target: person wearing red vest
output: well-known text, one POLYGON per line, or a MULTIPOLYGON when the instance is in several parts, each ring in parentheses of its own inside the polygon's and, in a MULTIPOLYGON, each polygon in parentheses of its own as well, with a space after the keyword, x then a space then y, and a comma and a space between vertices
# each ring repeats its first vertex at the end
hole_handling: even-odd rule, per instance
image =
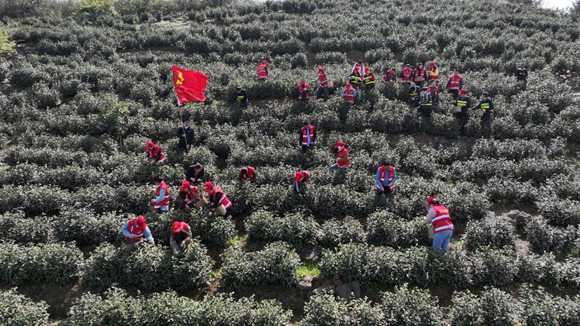
POLYGON ((339 169, 343 170, 347 168, 350 164, 349 154, 348 149, 347 149, 342 141, 338 141, 334 147, 336 149, 338 149, 338 158, 336 159, 336 163, 330 166, 330 172, 332 173, 334 169, 339 169))
POLYGON ((316 137, 316 128, 308 122, 304 122, 302 127, 299 132, 299 146, 301 146, 303 151, 305 151, 309 148, 314 146, 315 145, 316 137))
POLYGON ((186 223, 177 221, 172 224, 172 231, 170 239, 170 245, 173 250, 173 252, 176 256, 178 254, 180 249, 184 248, 184 247, 193 243, 192 232, 190 226, 186 223))
POLYGON ((438 97, 439 93, 438 92, 439 90, 436 81, 432 81, 430 86, 427 87, 427 91, 430 95, 432 99, 434 104, 437 103, 439 98, 438 97))
POLYGON ((194 206, 198 209, 200 209, 204 206, 207 205, 207 201, 201 195, 197 187, 191 185, 190 181, 182 181, 182 182, 178 198, 178 202, 182 208, 189 208, 194 206))
POLYGON ((147 152, 146 157, 144 160, 147 163, 153 164, 156 163, 162 164, 166 162, 167 160, 160 146, 151 141, 148 141, 145 148, 147 152))
POLYGON ((363 78, 363 82, 365 86, 367 89, 372 88, 375 86, 376 81, 376 77, 374 73, 370 71, 370 69, 369 67, 365 67, 365 77, 363 78))
POLYGON ((362 60, 360 60, 356 63, 355 63, 350 73, 357 72, 359 73, 361 78, 364 78, 365 74, 365 67, 362 60))
POLYGON ((122 244, 122 249, 134 250, 136 246, 140 245, 146 241, 153 245, 155 244, 153 236, 152 236, 149 228, 146 224, 146 219, 142 216, 137 217, 139 218, 129 220, 123 225, 122 230, 124 237, 122 244))
POLYGON ((413 80, 412 81, 413 73, 413 69, 412 69, 410 64, 407 64, 405 68, 403 68, 400 75, 402 83, 410 84, 413 80))
POLYGON ((150 207, 159 214, 162 214, 168 212, 169 208, 170 199, 170 195, 168 187, 161 176, 155 176, 154 181, 156 187, 150 191, 155 194, 155 198, 151 200, 150 207))
POLYGON ((446 86, 446 90, 450 93, 452 93, 454 97, 454 99, 457 99, 459 92, 463 87, 463 80, 462 76, 459 75, 459 71, 455 70, 453 75, 450 77, 446 86))
POLYGON ((298 100, 303 101, 308 101, 309 99, 310 92, 310 88, 308 84, 306 83, 304 79, 301 79, 296 91, 298 100))
POLYGON ((304 170, 298 170, 294 175, 293 179, 294 181, 294 189, 299 196, 302 197, 304 193, 304 189, 301 189, 300 186, 303 185, 309 180, 310 174, 308 171, 304 170))
POLYGON ((248 181, 251 183, 256 183, 257 179, 257 174, 254 167, 248 166, 244 167, 242 167, 239 172, 239 179, 241 182, 248 181))
POLYGON ((356 91, 349 82, 345 85, 345 89, 343 91, 342 96, 344 99, 348 104, 349 108, 352 108, 354 105, 354 101, 356 97, 356 91))
POLYGON ((320 84, 317 90, 316 94, 316 98, 319 98, 322 93, 324 93, 325 97, 325 101, 329 99, 330 98, 329 93, 329 83, 328 85, 329 79, 327 72, 326 74, 322 67, 318 68, 318 70, 319 77, 311 82, 319 82, 320 84))
POLYGON ((437 66, 434 62, 430 62, 428 71, 427 72, 427 78, 432 82, 438 82, 439 80, 439 70, 437 66))
POLYGON ((396 80, 396 68, 391 68, 386 71, 382 79, 382 82, 395 82, 396 80))
POLYGON ((449 210, 445 206, 441 205, 437 199, 433 197, 429 197, 427 201, 429 205, 429 212, 425 217, 425 221, 432 224, 434 230, 433 245, 433 251, 439 251, 448 252, 448 246, 452 236, 454 227, 451 221, 449 210))
POLYGON ((264 60, 257 68, 258 80, 267 80, 269 75, 268 69, 267 67, 269 66, 268 62, 264 60))
POLYGON ((421 87, 426 80, 427 78, 426 71, 422 63, 419 63, 415 70, 413 72, 413 83, 414 81, 416 85, 421 87))
MULTIPOLYGON (((204 184, 205 191, 209 196, 209 201, 211 204, 211 208, 213 208, 217 214, 222 216, 227 215, 228 209, 232 207, 232 204, 225 194, 222 190, 214 186, 213 183, 208 181, 204 184)), ((212 212, 209 212, 208 215, 212 217, 212 212)))
POLYGON ((383 193, 389 195, 392 193, 397 177, 396 171, 394 167, 389 163, 385 162, 378 168, 376 176, 376 189, 379 193, 383 193))

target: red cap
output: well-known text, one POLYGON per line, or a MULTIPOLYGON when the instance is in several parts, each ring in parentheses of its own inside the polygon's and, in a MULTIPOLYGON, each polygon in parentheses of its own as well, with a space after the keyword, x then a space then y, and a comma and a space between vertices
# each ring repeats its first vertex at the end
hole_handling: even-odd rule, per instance
POLYGON ((324 69, 321 67, 318 68, 318 73, 324 72, 324 69))
POLYGON ((205 192, 209 192, 210 189, 214 186, 212 182, 209 181, 204 184, 205 190, 205 192))
POLYGON ((198 187, 194 186, 192 187, 191 188, 193 192, 198 192, 198 187))
POLYGON ((436 64, 433 62, 434 61, 430 62, 429 67, 432 67, 436 64))
POLYGON ((294 180, 299 182, 303 180, 304 176, 302 172, 298 171, 299 172, 296 172, 294 176, 294 180))
POLYGON ((365 66, 365 72, 369 72, 370 70, 371 69, 367 66, 366 68, 365 66))
POLYGON ((180 192, 181 191, 183 191, 189 188, 190 188, 191 185, 189 181, 183 181, 181 184, 180 192))
POLYGON ((172 224, 172 230, 174 233, 178 233, 182 231, 182 223, 177 221, 172 224))
POLYGON ((342 141, 338 141, 334 147, 335 148, 337 148, 339 146, 344 146, 344 143, 342 141))
POLYGON ((348 88, 352 87, 353 86, 349 83, 346 83, 345 87, 348 88))
POLYGON ((261 62, 267 66, 269 65, 267 61, 265 60, 261 62))
POLYGON ((146 149, 148 149, 154 146, 154 143, 152 141, 148 141, 146 145, 146 149))
POLYGON ((431 196, 432 197, 429 197, 427 201, 429 204, 433 201, 437 199, 436 198, 431 196))
POLYGON ((145 218, 143 216, 139 216, 136 220, 136 224, 139 225, 144 225, 146 222, 145 218))
POLYGON ((459 91, 459 95, 466 94, 467 93, 466 89, 462 89, 459 91))

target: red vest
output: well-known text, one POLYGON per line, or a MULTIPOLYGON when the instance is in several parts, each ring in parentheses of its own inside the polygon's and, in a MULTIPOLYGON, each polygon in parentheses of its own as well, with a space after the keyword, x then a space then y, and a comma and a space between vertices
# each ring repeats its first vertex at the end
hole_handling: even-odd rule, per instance
POLYGON ((382 80, 386 82, 388 81, 392 81, 396 78, 396 74, 390 69, 386 71, 385 75, 384 75, 382 80))
MULTIPOLYGON (((379 167, 381 185, 384 185, 384 183, 386 175, 385 171, 385 167, 384 165, 379 167)), ((388 185, 393 178, 394 178, 394 174, 395 170, 393 166, 390 166, 389 171, 388 179, 388 183, 387 183, 388 185)))
POLYGON ((402 82, 406 83, 410 83, 412 80, 413 70, 410 68, 403 68, 402 71, 402 82))
POLYGON ((257 69, 258 77, 259 80, 264 79, 264 80, 268 78, 267 67, 265 64, 260 64, 257 69))
POLYGON ((136 235, 138 237, 131 237, 133 238, 126 237, 123 239, 131 241, 136 243, 142 240, 145 231, 147 227, 145 223, 139 227, 138 227, 136 223, 136 219, 133 219, 128 222, 128 230, 132 235, 136 235))
MULTIPOLYGON (((192 190, 188 191, 184 191, 185 195, 185 199, 188 201, 190 201, 195 198, 195 196, 192 190)), ((184 203, 186 208, 189 208, 189 205, 186 203, 184 203)))
POLYGON ((319 74, 319 76, 318 78, 320 82, 320 86, 324 88, 327 88, 328 86, 328 77, 327 73, 323 73, 325 74, 319 74))
MULTIPOLYGON (((303 92, 304 90, 308 90, 309 88, 308 84, 304 83, 306 84, 299 84, 298 87, 298 91, 299 91, 298 95, 298 99, 301 100, 303 99, 303 92)), ((306 99, 309 99, 309 93, 310 92, 306 91, 306 99)))
POLYGON ((344 97, 345 101, 349 102, 350 103, 354 103, 354 88, 350 87, 352 88, 346 89, 344 91, 345 95, 344 97))
POLYGON ((453 230, 454 227, 451 221, 448 209, 442 205, 438 205, 433 207, 437 215, 432 219, 432 224, 434 228, 434 232, 437 233, 449 230, 453 230))
POLYGON ((311 145, 314 140, 314 127, 311 125, 309 125, 307 131, 306 127, 302 127, 301 129, 302 133, 302 144, 303 146, 307 146, 308 144, 308 137, 310 138, 310 143, 311 145), (308 130, 310 135, 308 136, 308 130))
POLYGON ((415 82, 421 82, 425 81, 425 69, 416 69, 414 73, 414 78, 413 78, 415 82))
POLYGON ((364 70, 364 64, 359 64, 358 62, 354 65, 353 70, 354 71, 356 71, 360 73, 361 78, 364 77, 365 73, 364 70))
POLYGON ((161 189, 165 189, 165 195, 164 199, 160 202, 158 203, 154 203, 154 209, 159 209, 159 208, 164 206, 168 206, 170 201, 170 195, 169 190, 167 185, 163 180, 158 188, 156 189, 155 194, 156 197, 160 196, 160 193, 161 189))
POLYGON ((161 153, 159 161, 163 161, 164 157, 165 157, 163 152, 160 146, 159 145, 155 145, 149 149, 148 150, 148 156, 151 158, 156 158, 160 151, 161 151, 161 153))
MULTIPOLYGON (((338 153, 338 157, 339 159, 343 159, 346 153, 347 155, 348 153, 348 149, 347 151, 346 147, 343 147, 341 151, 338 153)), ((340 167, 347 167, 350 165, 350 161, 348 158, 346 162, 343 162, 337 161, 337 165, 340 167)))
POLYGON ((436 86, 433 87, 431 86, 426 87, 428 88, 427 91, 428 91, 430 95, 433 90, 433 101, 437 101, 438 99, 438 87, 436 86))
POLYGON ((247 170, 248 170, 247 174, 242 174, 240 171, 241 176, 247 180, 249 181, 253 178, 255 170, 253 167, 249 166, 247 166, 247 170))
POLYGON ((214 190, 209 194, 209 198, 211 202, 214 202, 215 200, 215 194, 219 192, 220 193, 222 194, 221 198, 219 203, 225 205, 223 206, 227 209, 231 207, 233 205, 232 204, 227 197, 224 192, 220 189, 216 187, 214 187, 214 190))
POLYGON ((449 90, 460 90, 461 85, 460 84, 462 78, 461 76, 457 76, 453 75, 450 77, 449 90))

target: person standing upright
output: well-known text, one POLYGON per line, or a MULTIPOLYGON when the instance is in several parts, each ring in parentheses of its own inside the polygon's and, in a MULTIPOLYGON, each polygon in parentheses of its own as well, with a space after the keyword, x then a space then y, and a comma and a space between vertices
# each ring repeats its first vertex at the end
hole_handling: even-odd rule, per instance
POLYGON ((195 134, 193 129, 190 125, 190 121, 188 117, 183 120, 183 126, 179 127, 177 131, 177 135, 176 135, 179 141, 178 144, 178 148, 184 151, 188 151, 191 147, 193 145, 194 141, 195 134))
POLYGON ((299 132, 299 146, 301 146, 303 151, 305 151, 315 145, 316 137, 316 128, 308 122, 304 122, 299 132))
POLYGON ((446 86, 446 90, 450 93, 453 94, 454 99, 458 98, 459 92, 463 87, 463 77, 459 74, 459 70, 455 70, 454 73, 449 79, 446 86))
POLYGON ((324 93, 325 99, 325 101, 329 99, 330 98, 329 93, 329 80, 330 82, 328 75, 321 66, 319 69, 318 67, 318 78, 312 81, 313 83, 317 81, 319 82, 319 85, 316 92, 316 98, 319 98, 322 93, 324 93))

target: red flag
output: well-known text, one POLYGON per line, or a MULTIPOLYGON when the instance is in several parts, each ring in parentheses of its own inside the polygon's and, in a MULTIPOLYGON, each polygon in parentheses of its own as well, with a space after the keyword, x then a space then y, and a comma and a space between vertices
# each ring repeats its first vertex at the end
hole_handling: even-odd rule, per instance
POLYGON ((205 101, 206 97, 203 93, 207 85, 207 81, 209 77, 198 71, 184 70, 176 66, 172 66, 174 84, 179 105, 189 102, 201 102, 205 101))

